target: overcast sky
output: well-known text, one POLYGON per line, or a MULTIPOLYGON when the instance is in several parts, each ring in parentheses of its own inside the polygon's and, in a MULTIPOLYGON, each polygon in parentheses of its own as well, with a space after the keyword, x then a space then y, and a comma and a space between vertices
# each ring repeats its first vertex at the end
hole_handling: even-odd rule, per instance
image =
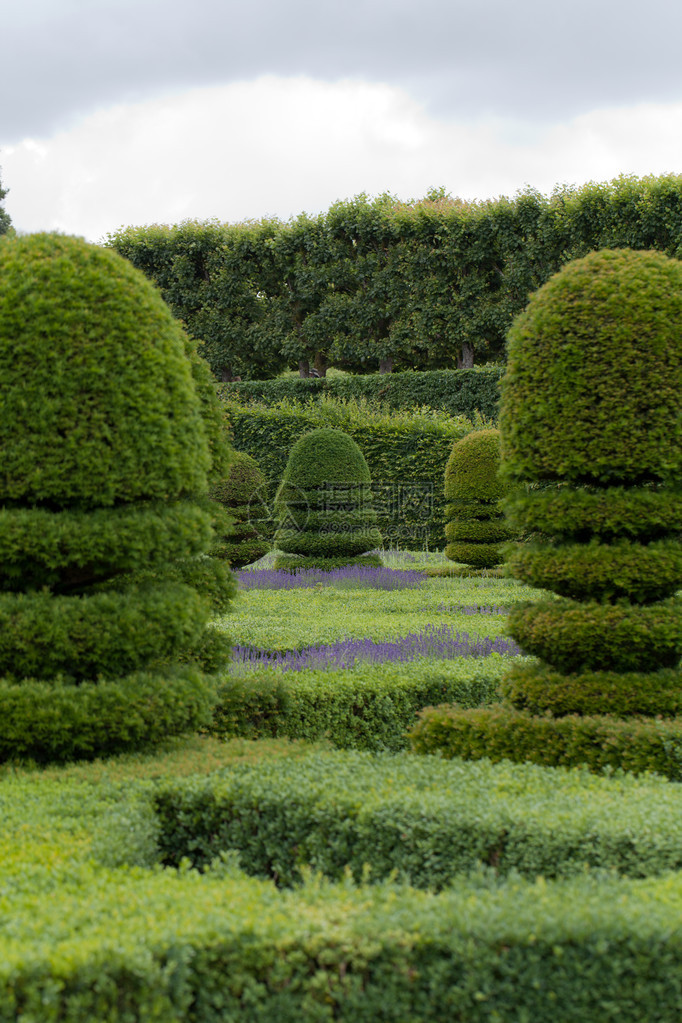
POLYGON ((23 0, 2 9, 0 61, 0 181, 10 191, 4 203, 18 231, 61 230, 98 241, 121 226, 215 218, 228 222, 323 211, 338 199, 389 192, 403 199, 420 198, 433 186, 465 198, 487 199, 531 186, 549 194, 555 185, 609 180, 621 174, 682 173, 682 5, 674 0, 570 0, 314 0, 23 0))

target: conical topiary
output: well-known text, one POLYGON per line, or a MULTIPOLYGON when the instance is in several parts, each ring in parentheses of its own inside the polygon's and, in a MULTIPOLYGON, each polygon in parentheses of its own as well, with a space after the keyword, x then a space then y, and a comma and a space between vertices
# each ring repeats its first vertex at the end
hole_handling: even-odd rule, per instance
POLYGON ((332 568, 350 564, 361 557, 361 564, 380 564, 379 556, 368 557, 367 553, 381 547, 382 539, 376 524, 376 513, 373 507, 370 474, 362 451, 351 437, 339 430, 323 428, 312 431, 298 440, 292 449, 275 500, 277 527, 274 546, 291 557, 279 559, 277 563, 283 567, 313 567, 332 568))
POLYGON ((676 594, 682 587, 682 405, 682 263, 656 252, 605 249, 570 263, 537 292, 510 329, 507 372, 503 379, 500 412, 504 475, 518 487, 506 505, 511 525, 534 538, 518 548, 509 561, 511 572, 523 582, 554 592, 551 598, 514 606, 509 619, 510 632, 525 652, 537 658, 513 666, 502 686, 511 707, 505 720, 500 710, 458 713, 453 727, 464 729, 452 751, 466 754, 472 741, 485 756, 488 735, 496 755, 558 764, 576 761, 676 773, 680 769, 668 747, 682 740, 682 671, 682 605, 676 594))
POLYGON ((454 444, 445 469, 446 524, 445 529, 446 540, 445 555, 454 562, 470 566, 474 569, 487 569, 496 567, 503 561, 502 544, 514 536, 500 508, 500 501, 509 489, 500 477, 500 437, 498 429, 486 429, 472 432, 454 444))
MULTIPOLYGON (((212 455, 221 447, 218 424, 212 425, 209 397, 197 388, 202 367, 193 365, 189 343, 152 284, 119 255, 72 237, 44 234, 0 240, 0 445, 3 455, 0 495, 0 758, 22 756, 42 760, 102 755, 157 741, 208 722, 213 699, 213 682, 199 669, 194 653, 205 648, 211 601, 172 572, 173 565, 198 563, 211 538, 211 517, 198 501, 206 493, 212 455)), ((227 572, 213 582, 224 600, 232 585, 227 572)), ((217 635, 212 650, 213 662, 221 656, 217 635)))
POLYGON ((262 511, 267 505, 267 481, 254 458, 243 452, 236 452, 227 476, 213 485, 210 491, 211 498, 223 506, 231 516, 232 524, 228 530, 217 535, 208 552, 213 557, 227 560, 233 568, 239 568, 263 557, 272 547, 271 541, 267 539, 268 525, 262 518, 262 511))

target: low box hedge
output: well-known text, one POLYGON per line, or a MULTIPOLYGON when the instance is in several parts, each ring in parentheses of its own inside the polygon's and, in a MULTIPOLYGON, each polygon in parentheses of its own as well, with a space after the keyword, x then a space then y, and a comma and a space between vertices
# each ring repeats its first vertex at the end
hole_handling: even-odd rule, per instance
POLYGON ((226 397, 233 396, 273 404, 285 398, 303 401, 326 395, 347 399, 366 399, 396 410, 424 407, 447 411, 450 415, 464 415, 472 419, 478 412, 487 419, 496 420, 499 400, 499 381, 504 372, 504 366, 490 364, 468 369, 420 371, 407 371, 388 374, 366 374, 304 379, 290 376, 271 380, 234 382, 221 385, 221 391, 226 397))
POLYGON ((520 873, 527 876, 562 877, 594 866, 634 877, 658 874, 682 867, 682 790, 660 779, 639 780, 627 775, 601 779, 586 771, 549 771, 529 765, 447 762, 434 758, 329 752, 280 763, 238 767, 215 775, 162 785, 153 802, 160 826, 159 847, 163 862, 176 866, 187 856, 195 867, 204 867, 225 850, 237 850, 242 869, 289 886, 299 881, 302 864, 338 880, 349 867, 355 879, 379 880, 393 874, 417 887, 441 889, 463 872, 487 865, 499 874, 520 873))
POLYGON ((326 739, 339 748, 398 751, 409 747, 407 732, 416 722, 416 714, 425 707, 449 700, 465 707, 474 707, 493 701, 508 660, 498 654, 485 658, 445 661, 420 660, 406 663, 361 663, 339 670, 317 670, 282 671, 275 668, 254 669, 221 678, 210 733, 221 737, 240 736, 247 738, 282 737, 312 741, 326 739))
POLYGON ((634 773, 655 772, 672 780, 682 781, 682 720, 638 717, 623 720, 605 715, 583 716, 573 713, 562 717, 535 716, 502 704, 473 709, 464 709, 447 705, 424 709, 410 737, 412 749, 418 753, 471 759, 488 758, 493 761, 509 759, 547 766, 569 766, 584 765, 595 771, 620 768, 634 773))
POLYGON ((44 893, 23 893, 9 901, 10 921, 0 937, 0 1023, 93 1023, 161 1023, 345 1023, 442 1023, 446 1019, 474 1023, 616 1023, 677 1023, 682 1014, 682 881, 677 877, 641 882, 516 883, 491 890, 468 883, 438 896, 389 884, 371 889, 310 884, 294 893, 280 893, 270 883, 167 871, 143 875, 83 871, 46 898, 44 893))

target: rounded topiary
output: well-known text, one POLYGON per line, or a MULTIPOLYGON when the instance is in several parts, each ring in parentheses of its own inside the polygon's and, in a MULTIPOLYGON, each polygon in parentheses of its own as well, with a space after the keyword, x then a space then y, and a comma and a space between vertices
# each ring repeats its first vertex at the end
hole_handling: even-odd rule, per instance
POLYGON ((503 561, 502 544, 513 537, 500 509, 500 501, 509 489, 499 476, 500 460, 500 436, 497 428, 472 432, 454 444, 445 469, 446 524, 445 529, 446 541, 445 554, 450 560, 479 569, 494 568, 503 561))
POLYGON ((0 614, 4 622, 0 666, 4 711, 0 726, 0 756, 17 755, 43 760, 117 752, 206 724, 213 700, 213 682, 197 668, 209 656, 214 667, 227 656, 226 641, 207 627, 219 588, 223 606, 234 588, 228 572, 211 580, 211 596, 193 581, 201 576, 211 532, 211 516, 206 506, 207 476, 215 459, 224 473, 229 456, 215 400, 197 354, 154 287, 121 256, 76 238, 46 234, 0 239, 0 442, 3 454, 0 494, 0 614), (93 737, 108 735, 102 748, 93 737))
MULTIPOLYGON (((516 664, 502 683, 502 694, 522 717, 509 716, 510 734, 536 715, 545 732, 554 727, 560 748, 559 733, 579 735, 581 715, 598 715, 589 727, 609 734, 612 718, 631 718, 635 731, 644 715, 676 717, 682 706, 682 604, 676 595, 682 587, 682 491, 680 484, 682 461, 682 263, 656 252, 610 250, 593 253, 566 266, 535 294, 509 331, 507 371, 501 382, 500 425, 502 444, 501 475, 513 489, 504 505, 511 528, 529 538, 510 555, 509 569, 521 581, 549 591, 556 596, 512 608, 508 631, 530 657, 516 664)), ((481 715, 476 727, 488 729, 492 748, 503 709, 481 715)), ((460 712, 465 731, 468 711, 460 712)))
POLYGON ((501 383, 500 425, 507 473, 516 480, 612 486, 675 481, 682 475, 682 421, 679 398, 679 382, 682 369, 682 263, 659 253, 626 250, 600 250, 568 264, 535 293, 509 330, 507 368, 501 383))
MULTIPOLYGON (((286 567, 310 566, 330 568, 349 563, 381 546, 382 538, 376 524, 377 517, 373 505, 369 470, 361 450, 352 438, 338 429, 325 428, 312 431, 299 439, 292 449, 275 500, 277 527, 274 544, 279 550, 296 557, 281 560, 286 567)), ((365 556, 362 563, 369 563, 369 559, 365 556)))
POLYGON ((227 476, 214 484, 210 491, 210 496, 227 510, 233 520, 229 530, 218 534, 209 550, 211 556, 229 561, 233 568, 239 568, 263 557, 271 548, 271 543, 265 534, 268 530, 268 524, 262 517, 262 510, 267 504, 267 481, 254 458, 242 452, 236 452, 227 476))
POLYGON ((0 500, 58 507, 97 508, 135 500, 170 499, 205 490, 210 457, 183 332, 154 287, 132 265, 112 251, 66 236, 48 234, 3 238, 0 253, 0 378, 3 390, 0 433, 3 466, 0 500))
POLYGON ((563 601, 514 612, 510 629, 524 649, 561 671, 657 671, 680 660, 682 613, 667 601, 682 587, 682 547, 678 540, 680 517, 677 481, 682 460, 682 419, 678 397, 682 376, 682 264, 656 252, 605 249, 569 264, 533 296, 509 332, 508 369, 503 381, 500 414, 506 479, 524 485, 508 503, 507 512, 516 528, 535 534, 531 543, 519 547, 510 558, 511 572, 524 582, 555 592, 563 601))

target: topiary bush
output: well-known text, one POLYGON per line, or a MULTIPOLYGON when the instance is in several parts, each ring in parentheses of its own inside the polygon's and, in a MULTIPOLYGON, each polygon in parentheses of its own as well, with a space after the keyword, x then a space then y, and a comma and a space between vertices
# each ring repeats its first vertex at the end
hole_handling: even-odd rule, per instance
POLYGON ((452 561, 470 566, 475 569, 488 569, 496 567, 503 561, 502 544, 512 538, 512 533, 500 508, 500 501, 509 489, 499 476, 500 462, 500 431, 492 428, 472 432, 454 444, 445 471, 446 524, 445 529, 446 540, 445 555, 452 561))
MULTIPOLYGON (((121 256, 78 239, 49 233, 0 240, 0 446, 4 455, 0 489, 0 616, 3 620, 0 674, 5 712, 0 723, 0 756, 30 757, 41 761, 114 753, 207 724, 215 698, 213 681, 196 666, 209 646, 214 666, 225 661, 229 650, 224 637, 210 632, 211 599, 190 581, 199 572, 212 534, 206 494, 213 463, 224 471, 228 455, 215 394, 192 346, 153 286, 121 256)), ((228 572, 212 582, 225 606, 235 587, 228 572)))
MULTIPOLYGON (((510 572, 523 582, 551 591, 555 597, 513 607, 509 621, 510 633, 531 658, 514 666, 501 689, 515 709, 555 721, 568 715, 604 715, 604 735, 612 718, 677 717, 682 689, 682 604, 675 594, 682 588, 681 498, 682 438, 682 263, 655 252, 608 250, 593 253, 566 266, 535 294, 510 330, 508 369, 501 386, 502 475, 516 489, 505 505, 511 527, 532 537, 509 558, 510 572)), ((482 715, 476 725, 480 737, 500 716, 482 715)), ((513 737, 507 742, 513 756, 513 737)))
POLYGON ((269 523, 262 515, 267 506, 267 482, 255 459, 245 453, 237 452, 234 456, 228 475, 212 486, 209 496, 224 507, 233 519, 227 532, 219 532, 209 550, 211 557, 227 560, 233 568, 240 568, 262 558, 273 546, 265 534, 270 532, 269 523))
POLYGON ((301 437, 292 449, 275 500, 276 521, 275 548, 290 556, 278 559, 278 566, 287 568, 306 567, 336 568, 353 562, 361 556, 363 564, 380 563, 378 557, 368 558, 366 554, 382 545, 382 537, 376 525, 376 513, 373 507, 369 470, 361 450, 351 437, 339 430, 323 427, 301 437))

